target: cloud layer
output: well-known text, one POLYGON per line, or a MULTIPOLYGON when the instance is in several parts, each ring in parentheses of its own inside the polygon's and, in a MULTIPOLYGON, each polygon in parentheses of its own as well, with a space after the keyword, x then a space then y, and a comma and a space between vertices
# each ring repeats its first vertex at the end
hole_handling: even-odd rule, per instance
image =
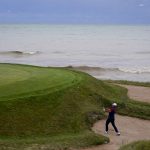
POLYGON ((33 23, 134 23, 150 23, 150 1, 148 0, 0 0, 0 23, 9 22, 33 23))

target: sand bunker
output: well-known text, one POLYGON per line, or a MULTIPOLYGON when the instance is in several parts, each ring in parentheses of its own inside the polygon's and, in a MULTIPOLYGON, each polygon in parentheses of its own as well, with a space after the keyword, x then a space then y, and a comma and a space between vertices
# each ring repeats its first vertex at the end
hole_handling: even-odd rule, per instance
MULTIPOLYGON (((120 136, 116 136, 116 135, 113 128, 112 127, 110 123, 109 128, 109 133, 107 136, 104 132, 105 128, 105 121, 107 120, 101 120, 94 124, 93 128, 92 129, 95 133, 102 134, 109 137, 110 139, 110 143, 94 147, 85 149, 83 150, 118 150, 121 146, 129 143, 134 141, 141 140, 150 140, 150 121, 131 117, 116 115, 116 125, 118 128, 121 134, 120 136)), ((150 102, 150 88, 144 87, 134 86, 124 85, 120 85, 126 87, 128 90, 128 94, 130 98, 141 101, 150 102)))
POLYGON ((125 85, 118 85, 124 87, 128 89, 128 96, 132 99, 139 101, 148 102, 150 103, 150 87, 143 87, 139 86, 125 85))
POLYGON ((94 125, 92 129, 95 132, 99 134, 102 134, 109 137, 110 139, 110 143, 106 144, 91 148, 90 148, 84 150, 118 150, 120 147, 121 146, 129 143, 133 141, 141 140, 146 139, 150 139, 150 121, 134 118, 130 117, 126 117, 118 115, 116 115, 116 125, 120 131, 121 135, 120 136, 116 136, 116 135, 113 128, 112 127, 110 123, 109 128, 109 133, 108 135, 104 134, 104 130, 105 120, 102 120, 94 124, 94 125))

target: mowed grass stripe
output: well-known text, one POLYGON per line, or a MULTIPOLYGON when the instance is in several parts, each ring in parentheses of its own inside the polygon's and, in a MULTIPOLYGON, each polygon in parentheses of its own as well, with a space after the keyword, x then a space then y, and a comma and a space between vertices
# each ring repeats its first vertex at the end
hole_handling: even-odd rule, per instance
POLYGON ((44 66, 41 70, 41 67, 21 66, 20 68, 20 65, 0 64, 0 77, 4 77, 0 79, 0 100, 8 100, 24 96, 31 96, 39 94, 51 93, 76 84, 82 80, 81 75, 78 75, 78 73, 69 70, 52 68, 44 68, 44 66))
POLYGON ((17 71, 19 70, 11 66, 7 66, 7 68, 5 65, 1 65, 0 63, 0 87, 4 85, 11 84, 18 81, 22 81, 27 79, 30 78, 30 73, 27 73, 29 72, 22 70, 21 72, 17 71))

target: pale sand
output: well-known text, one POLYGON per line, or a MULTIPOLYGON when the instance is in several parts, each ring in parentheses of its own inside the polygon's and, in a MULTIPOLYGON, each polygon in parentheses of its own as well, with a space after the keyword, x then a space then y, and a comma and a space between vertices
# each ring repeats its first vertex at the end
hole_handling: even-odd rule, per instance
MULTIPOLYGON (((92 129, 95 133, 102 134, 109 137, 110 139, 110 143, 94 147, 85 149, 83 150, 118 150, 121 146, 129 143, 134 141, 143 140, 150 140, 150 121, 146 120, 139 119, 131 117, 116 115, 116 126, 118 127, 121 134, 120 136, 116 136, 116 135, 110 123, 109 128, 109 133, 108 135, 104 134, 105 120, 101 120, 94 124, 94 125, 92 128, 92 129)), ((128 93, 129 97, 133 99, 146 102, 150 102, 150 88, 136 86, 120 85, 125 87, 129 90, 128 93)))
POLYGON ((132 99, 139 101, 148 102, 150 103, 150 87, 145 87, 137 86, 129 85, 125 85, 117 84, 120 86, 124 87, 128 89, 128 96, 132 99))

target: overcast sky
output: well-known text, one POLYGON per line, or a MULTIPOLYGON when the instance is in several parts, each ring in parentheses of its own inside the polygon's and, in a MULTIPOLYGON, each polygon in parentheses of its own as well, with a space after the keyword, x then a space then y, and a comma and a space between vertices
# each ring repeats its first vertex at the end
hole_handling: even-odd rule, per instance
POLYGON ((150 24, 150 0, 0 0, 0 23, 87 23, 120 24, 150 24))

